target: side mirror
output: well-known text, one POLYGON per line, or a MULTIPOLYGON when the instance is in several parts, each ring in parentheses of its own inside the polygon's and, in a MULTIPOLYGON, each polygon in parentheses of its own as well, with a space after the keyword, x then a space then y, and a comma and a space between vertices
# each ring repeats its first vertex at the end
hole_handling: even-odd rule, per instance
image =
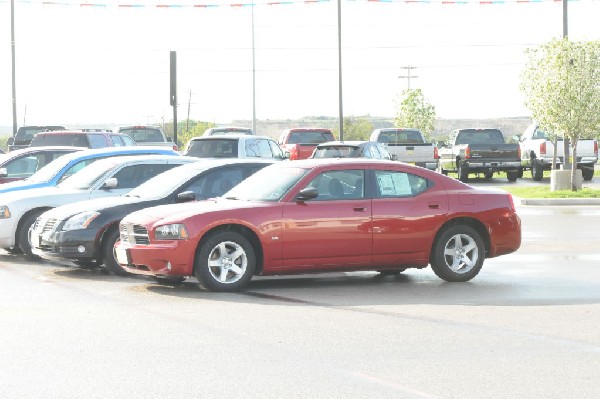
POLYGON ((177 203, 188 202, 193 201, 197 198, 196 197, 195 193, 192 191, 185 191, 178 194, 176 200, 177 203))
POLYGON ((317 188, 313 187, 309 187, 302 189, 299 193, 296 198, 296 201, 301 201, 301 202, 312 199, 318 197, 319 193, 317 188))
POLYGON ((118 179, 113 177, 106 180, 102 186, 102 189, 104 189, 108 190, 117 188, 118 184, 118 179))
POLYGON ((7 140, 7 145, 13 145, 14 141, 14 137, 9 137, 7 140))
POLYGON ((0 168, 0 178, 3 178, 8 176, 8 173, 6 168, 0 168))
POLYGON ((398 158, 397 154, 391 154, 391 160, 396 161, 398 160, 398 158))

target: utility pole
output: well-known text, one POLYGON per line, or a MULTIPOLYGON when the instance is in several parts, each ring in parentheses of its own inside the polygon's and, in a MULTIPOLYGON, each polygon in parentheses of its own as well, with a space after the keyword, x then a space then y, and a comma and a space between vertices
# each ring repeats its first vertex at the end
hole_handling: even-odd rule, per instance
POLYGON ((417 67, 413 66, 408 65, 410 66, 401 67, 401 68, 406 70, 407 72, 407 74, 398 76, 398 78, 408 79, 407 80, 407 89, 410 90, 411 86, 411 79, 413 78, 417 78, 418 76, 413 75, 412 76, 411 71, 417 67))
POLYGON ((188 103, 187 117, 186 128, 186 133, 189 133, 190 112, 191 102, 191 97, 192 93, 190 89, 188 103))
MULTIPOLYGON (((563 170, 571 170, 570 153, 569 149, 570 145, 568 137, 563 136, 563 154, 565 154, 563 161, 563 170)), ((562 10, 563 12, 563 38, 568 40, 568 0, 562 0, 563 6, 562 10)))

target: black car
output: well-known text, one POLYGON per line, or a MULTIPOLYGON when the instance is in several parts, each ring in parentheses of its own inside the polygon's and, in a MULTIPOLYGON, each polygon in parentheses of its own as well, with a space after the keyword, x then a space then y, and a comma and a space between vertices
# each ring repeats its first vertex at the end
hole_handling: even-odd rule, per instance
POLYGON ((83 201, 65 206, 56 207, 42 214, 36 221, 52 228, 42 233, 40 245, 33 248, 35 254, 46 259, 67 259, 84 268, 92 268, 103 264, 110 271, 121 276, 128 273, 119 266, 114 256, 113 249, 115 243, 119 238, 118 226, 122 218, 135 211, 154 206, 204 199, 221 196, 244 179, 266 166, 272 164, 275 160, 239 159, 210 159, 186 164, 160 174, 120 197, 112 197, 83 201))
POLYGON ((14 137, 10 137, 7 142, 9 152, 14 150, 26 148, 28 147, 36 135, 41 132, 46 132, 67 129, 63 126, 54 125, 50 126, 24 126, 19 128, 16 133, 14 137))
POLYGON ((311 158, 364 158, 390 160, 396 160, 396 157, 389 153, 385 145, 377 142, 369 141, 330 141, 318 145, 313 152, 311 158))

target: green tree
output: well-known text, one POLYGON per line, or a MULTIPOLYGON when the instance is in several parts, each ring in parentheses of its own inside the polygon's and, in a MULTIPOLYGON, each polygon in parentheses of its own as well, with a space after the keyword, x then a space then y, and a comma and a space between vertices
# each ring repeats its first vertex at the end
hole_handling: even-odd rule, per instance
POLYGON ((431 140, 431 134, 434 129, 436 117, 435 107, 426 100, 421 89, 408 89, 403 91, 397 103, 397 113, 394 121, 395 127, 415 128, 420 130, 427 140, 431 140))
MULTIPOLYGON (((587 41, 573 42, 565 38, 553 40, 536 48, 526 49, 528 61, 522 74, 520 87, 526 98, 524 102, 542 129, 551 134, 559 134, 570 141, 573 155, 572 159, 577 159, 576 146, 579 139, 593 138, 600 130, 600 41, 587 41)), ((571 173, 571 190, 577 190, 575 177, 576 168, 573 166, 571 173)), ((570 155, 568 146, 565 150, 565 158, 570 155)))
MULTIPOLYGON (((217 126, 214 123, 201 121, 189 120, 185 120, 181 121, 178 121, 177 138, 179 150, 184 150, 191 138, 199 136, 203 134, 206 129, 217 126)), ((173 137, 173 122, 165 123, 163 129, 168 137, 173 137)))
MULTIPOLYGON (((343 137, 344 141, 355 140, 369 140, 370 135, 374 128, 369 116, 362 116, 354 117, 356 116, 345 117, 343 123, 344 129, 344 133, 343 137)), ((339 132, 339 126, 333 128, 332 131, 335 137, 340 137, 339 132)))

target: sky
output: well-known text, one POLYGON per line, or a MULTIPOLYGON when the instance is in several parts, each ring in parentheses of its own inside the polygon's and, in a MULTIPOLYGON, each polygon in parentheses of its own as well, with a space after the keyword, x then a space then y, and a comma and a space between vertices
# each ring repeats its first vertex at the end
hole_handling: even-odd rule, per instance
MULTIPOLYGON (((235 120, 252 120, 254 109, 257 119, 298 119, 308 116, 339 116, 337 0, 291 1, 269 5, 262 1, 192 0, 59 0, 53 1, 15 0, 16 103, 17 125, 54 124, 143 124, 169 122, 174 114, 169 102, 169 53, 177 51, 178 120, 191 119, 227 124, 235 120)), ((524 51, 563 35, 562 3, 553 1, 501 0, 492 2, 425 0, 416 2, 400 1, 341 0, 342 107, 344 116, 394 117, 398 97, 405 88, 420 88, 440 118, 492 118, 530 115, 519 88, 520 75, 527 60, 524 51), (410 72, 412 79, 402 78, 410 72)), ((12 126, 10 0, 0 0, 0 126, 12 126)), ((600 40, 600 0, 578 0, 568 2, 568 31, 570 40, 600 40)))

